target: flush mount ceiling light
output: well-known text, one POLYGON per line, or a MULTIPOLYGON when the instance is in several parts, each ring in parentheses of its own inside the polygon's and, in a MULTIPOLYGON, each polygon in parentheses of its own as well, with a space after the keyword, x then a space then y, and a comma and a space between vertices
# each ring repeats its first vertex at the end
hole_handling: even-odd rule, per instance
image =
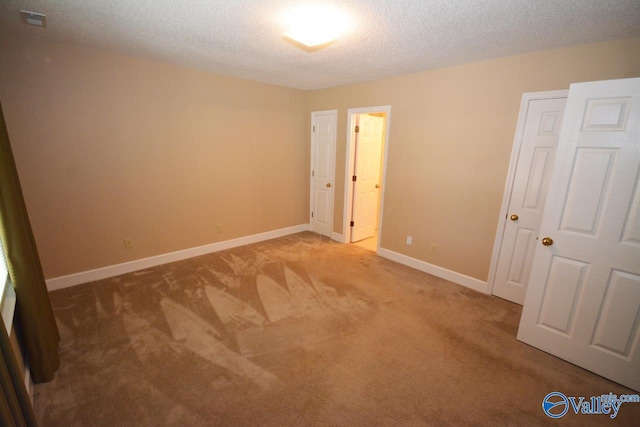
POLYGON ((302 5, 287 12, 283 16, 283 20, 286 31, 283 35, 285 39, 306 50, 312 51, 320 49, 332 43, 349 30, 351 23, 347 15, 338 9, 327 5, 302 5))
POLYGON ((34 12, 24 10, 20 10, 21 19, 24 24, 32 25, 40 27, 46 27, 46 15, 34 12))

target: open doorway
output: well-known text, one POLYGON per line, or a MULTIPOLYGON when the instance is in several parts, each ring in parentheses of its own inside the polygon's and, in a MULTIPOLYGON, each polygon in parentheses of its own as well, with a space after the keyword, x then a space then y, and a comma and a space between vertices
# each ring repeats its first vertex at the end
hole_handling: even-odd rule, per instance
POLYGON ((388 134, 390 114, 390 106, 348 109, 348 135, 347 140, 345 193, 344 230, 345 241, 373 251, 378 251, 381 232, 382 204, 384 189, 384 180, 386 149, 388 144, 388 134))

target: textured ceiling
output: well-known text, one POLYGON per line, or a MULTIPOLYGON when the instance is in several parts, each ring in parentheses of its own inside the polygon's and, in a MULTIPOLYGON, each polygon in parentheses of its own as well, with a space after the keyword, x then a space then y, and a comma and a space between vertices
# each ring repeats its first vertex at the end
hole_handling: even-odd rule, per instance
POLYGON ((340 8, 352 16, 355 25, 351 32, 335 43, 321 50, 308 53, 283 40, 282 13, 292 6, 312 0, 76 0, 0 0, 0 33, 93 47, 259 81, 301 89, 325 88, 481 60, 584 43, 640 36, 640 0, 358 0, 320 1, 340 8), (47 29, 21 24, 19 9, 47 14, 47 29))

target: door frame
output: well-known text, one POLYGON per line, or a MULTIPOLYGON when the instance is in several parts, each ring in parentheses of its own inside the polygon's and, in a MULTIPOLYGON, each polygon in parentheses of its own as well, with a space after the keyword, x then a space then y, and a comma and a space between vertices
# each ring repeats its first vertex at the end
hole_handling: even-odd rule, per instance
POLYGON ((328 237, 331 237, 333 233, 333 223, 335 207, 335 180, 336 148, 337 136, 338 110, 323 110, 321 111, 315 111, 311 112, 310 141, 310 153, 309 176, 310 179, 309 184, 310 191, 309 196, 309 227, 310 231, 315 231, 313 226, 314 222, 314 218, 312 218, 312 212, 314 212, 314 206, 315 200, 314 195, 316 178, 313 173, 316 162, 316 157, 314 144, 316 143, 314 129, 316 116, 325 115, 334 115, 335 118, 336 128, 334 132, 332 160, 333 164, 331 168, 333 175, 330 180, 334 187, 333 192, 333 196, 330 201, 331 205, 331 215, 329 216, 330 228, 328 237))
POLYGON ((562 90, 523 93, 516 128, 508 171, 498 223, 493 249, 488 279, 488 290, 489 294, 493 295, 499 257, 507 223, 508 208, 510 204, 519 156, 524 135, 524 129, 526 120, 528 113, 530 102, 534 100, 542 100, 562 98, 568 98, 568 89, 562 90))
POLYGON ((361 114, 384 112, 386 116, 382 157, 381 186, 382 190, 380 198, 380 206, 378 228, 378 240, 376 248, 377 253, 380 248, 384 208, 384 198, 386 186, 387 158, 389 142, 389 132, 391 121, 391 105, 381 106, 354 108, 349 108, 347 112, 347 132, 346 145, 345 168, 343 223, 342 238, 343 243, 351 243, 351 229, 350 225, 352 210, 353 193, 352 178, 354 174, 355 154, 355 116, 361 114))

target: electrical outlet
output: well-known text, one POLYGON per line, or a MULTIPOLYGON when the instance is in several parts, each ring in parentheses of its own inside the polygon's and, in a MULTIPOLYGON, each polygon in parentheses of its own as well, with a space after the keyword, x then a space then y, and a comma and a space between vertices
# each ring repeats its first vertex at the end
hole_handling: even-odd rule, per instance
POLYGON ((438 250, 438 248, 437 244, 433 243, 432 242, 430 250, 431 254, 437 254, 438 250))
POLYGON ((133 248, 133 239, 131 238, 125 238, 124 241, 124 247, 128 249, 133 248))
POLYGON ((221 224, 217 224, 216 228, 216 232, 218 233, 222 233, 223 229, 222 230, 222 226, 221 224))
POLYGON ((406 237, 406 244, 408 245, 412 245, 412 236, 407 235, 409 236, 406 237))

